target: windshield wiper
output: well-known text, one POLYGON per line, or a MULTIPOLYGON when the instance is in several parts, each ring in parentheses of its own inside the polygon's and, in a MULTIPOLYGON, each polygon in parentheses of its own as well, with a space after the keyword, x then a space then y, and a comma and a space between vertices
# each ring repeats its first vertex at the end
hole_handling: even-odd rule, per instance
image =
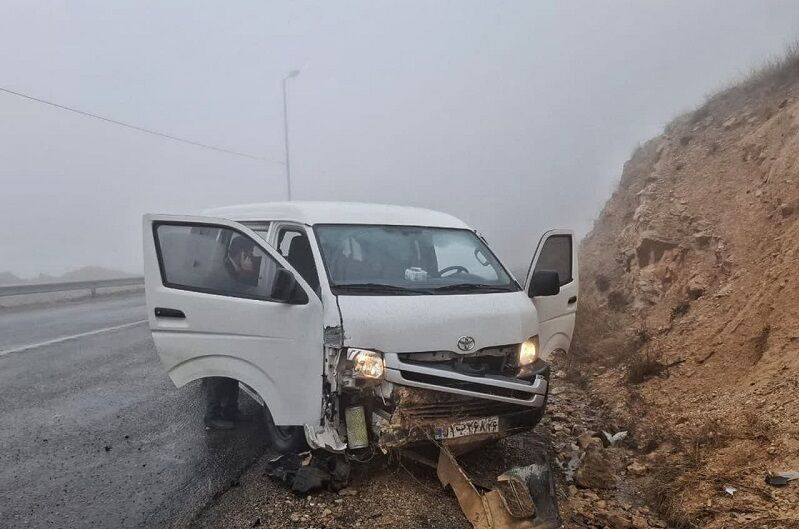
POLYGON ((438 287, 433 289, 434 292, 457 291, 504 292, 510 291, 508 287, 504 286, 470 283, 457 283, 438 287))
POLYGON ((429 294, 430 290, 412 289, 389 284, 375 283, 355 283, 351 284, 339 284, 335 287, 340 290, 347 290, 359 292, 383 292, 400 293, 423 294, 429 294))

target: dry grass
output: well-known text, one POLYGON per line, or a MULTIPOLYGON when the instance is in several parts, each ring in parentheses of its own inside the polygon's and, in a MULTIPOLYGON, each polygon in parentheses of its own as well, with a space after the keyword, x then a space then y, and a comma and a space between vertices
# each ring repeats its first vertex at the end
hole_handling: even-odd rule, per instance
POLYGON ((765 99, 777 94, 783 94, 799 80, 799 40, 787 46, 782 55, 770 58, 758 67, 753 69, 742 78, 736 79, 726 87, 707 97, 706 102, 690 115, 690 122, 697 123, 711 115, 724 116, 730 108, 744 108, 746 101, 756 99, 765 99))
POLYGON ((748 438, 763 443, 770 443, 774 437, 776 431, 775 424, 760 410, 745 410, 742 415, 744 423, 744 432, 748 438))
POLYGON ((669 526, 678 529, 694 529, 700 527, 699 520, 684 511, 680 500, 680 495, 683 489, 683 483, 682 478, 686 471, 685 466, 662 460, 652 466, 649 476, 642 483, 640 491, 646 503, 666 521, 669 526))
POLYGON ((660 375, 667 369, 667 365, 655 359, 648 356, 636 356, 629 361, 627 369, 627 381, 631 384, 640 384, 656 376, 660 375))

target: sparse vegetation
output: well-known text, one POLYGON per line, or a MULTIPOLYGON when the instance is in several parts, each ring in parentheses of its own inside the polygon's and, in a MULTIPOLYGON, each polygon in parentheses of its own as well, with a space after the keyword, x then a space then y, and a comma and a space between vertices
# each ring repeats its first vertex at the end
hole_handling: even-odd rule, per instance
POLYGON ((795 177, 799 145, 799 42, 737 84, 711 97, 693 113, 675 118, 662 135, 642 146, 626 164, 619 186, 583 243, 582 276, 585 280, 573 351, 581 376, 590 375, 592 393, 614 419, 629 425, 637 447, 648 452, 650 472, 637 483, 647 502, 674 528, 789 527, 797 517, 796 505, 773 497, 762 483, 763 468, 794 466, 798 449, 787 439, 793 439, 798 408, 793 370, 797 322, 796 303, 774 301, 799 299, 799 288, 793 266, 799 243, 794 204, 799 203, 795 177), (656 253, 641 247, 644 240, 669 240, 677 250, 656 253), (719 491, 728 483, 738 489, 734 497, 719 491), (741 512, 752 513, 752 519, 742 520, 741 512))
POLYGON ((647 356, 640 356, 632 359, 628 365, 627 370, 627 381, 632 384, 640 384, 656 376, 660 375, 667 369, 667 365, 647 356))

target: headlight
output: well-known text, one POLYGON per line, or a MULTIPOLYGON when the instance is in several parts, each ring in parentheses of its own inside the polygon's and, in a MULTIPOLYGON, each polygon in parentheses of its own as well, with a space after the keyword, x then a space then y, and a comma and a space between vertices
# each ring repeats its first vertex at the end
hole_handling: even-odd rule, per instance
POLYGON ((348 348, 347 359, 353 362, 353 376, 357 378, 364 378, 375 379, 382 378, 384 371, 384 364, 382 354, 375 351, 353 348, 348 348))
POLYGON ((533 336, 520 345, 518 356, 518 365, 522 367, 530 365, 536 361, 538 356, 538 336, 533 336))

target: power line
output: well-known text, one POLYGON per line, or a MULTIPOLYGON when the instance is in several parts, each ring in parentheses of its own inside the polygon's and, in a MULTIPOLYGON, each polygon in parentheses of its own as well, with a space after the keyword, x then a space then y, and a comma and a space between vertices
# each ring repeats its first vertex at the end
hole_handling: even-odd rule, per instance
POLYGON ((93 118, 142 132, 183 143, 236 156, 262 161, 285 165, 284 162, 253 155, 186 139, 154 130, 141 127, 105 117, 85 111, 73 108, 1 87, 0 91, 36 102, 51 106, 60 109, 68 111, 84 116, 93 118))

